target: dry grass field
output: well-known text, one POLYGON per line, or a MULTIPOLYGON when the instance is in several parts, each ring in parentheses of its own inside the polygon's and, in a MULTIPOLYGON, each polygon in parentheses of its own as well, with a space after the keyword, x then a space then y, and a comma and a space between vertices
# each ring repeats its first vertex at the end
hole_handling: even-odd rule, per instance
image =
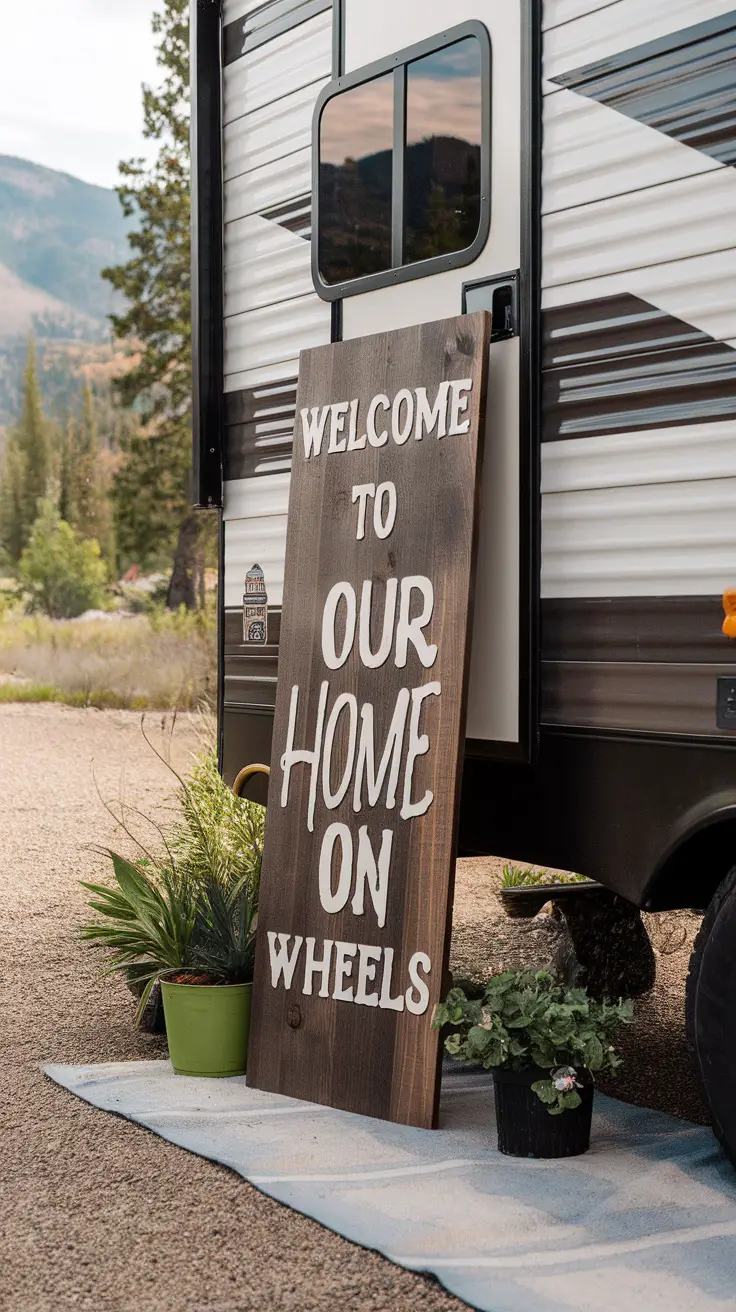
POLYGON ((201 705, 213 705, 216 692, 216 640, 214 616, 209 613, 167 613, 155 611, 126 618, 55 620, 8 611, 0 620, 0 702, 62 702, 72 706, 123 709, 194 709, 201 705))

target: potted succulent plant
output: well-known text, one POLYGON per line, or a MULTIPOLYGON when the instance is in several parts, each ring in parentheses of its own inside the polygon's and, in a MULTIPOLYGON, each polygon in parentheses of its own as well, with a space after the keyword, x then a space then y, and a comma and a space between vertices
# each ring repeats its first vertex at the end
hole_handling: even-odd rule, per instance
POLYGON ((488 979, 481 998, 468 998, 461 988, 451 989, 445 1001, 435 1009, 434 1027, 451 1026, 451 1032, 445 1037, 445 1049, 454 1059, 493 1070, 499 1151, 509 1155, 537 1157, 567 1157, 585 1152, 589 1148, 595 1072, 612 1072, 621 1064, 611 1040, 617 1028, 633 1020, 633 1006, 630 1001, 602 1002, 590 997, 585 989, 566 987, 557 983, 547 970, 506 971, 488 979))

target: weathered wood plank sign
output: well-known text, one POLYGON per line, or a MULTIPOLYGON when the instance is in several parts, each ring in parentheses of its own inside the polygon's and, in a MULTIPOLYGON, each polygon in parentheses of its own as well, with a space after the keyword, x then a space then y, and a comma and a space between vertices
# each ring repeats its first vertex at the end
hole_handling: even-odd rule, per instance
POLYGON ((476 516, 490 318, 478 313, 302 352, 300 362, 275 721, 261 896, 248 1081, 256 1087, 425 1128, 436 1123, 440 1043, 430 1024, 447 966, 469 646, 476 516))

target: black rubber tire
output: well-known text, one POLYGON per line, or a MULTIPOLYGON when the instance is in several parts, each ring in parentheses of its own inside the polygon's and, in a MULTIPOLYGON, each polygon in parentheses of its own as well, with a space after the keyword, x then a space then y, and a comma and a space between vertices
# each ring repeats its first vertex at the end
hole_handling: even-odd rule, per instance
POLYGON ((719 885, 708 907, 693 946, 686 986, 686 1024, 711 1114, 713 1130, 731 1161, 736 1167, 736 866, 719 885))

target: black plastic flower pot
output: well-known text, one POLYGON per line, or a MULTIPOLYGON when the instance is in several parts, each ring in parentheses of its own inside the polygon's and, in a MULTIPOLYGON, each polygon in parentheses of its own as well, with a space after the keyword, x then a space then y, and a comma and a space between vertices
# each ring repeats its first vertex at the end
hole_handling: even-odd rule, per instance
POLYGON ((499 1151, 507 1155, 538 1158, 560 1158, 580 1155, 588 1150, 590 1143, 592 1110, 594 1087, 592 1078, 587 1071, 578 1072, 578 1079, 583 1086, 580 1090, 581 1105, 553 1116, 531 1087, 535 1081, 550 1078, 550 1072, 537 1068, 521 1070, 497 1069, 493 1073, 499 1151))

